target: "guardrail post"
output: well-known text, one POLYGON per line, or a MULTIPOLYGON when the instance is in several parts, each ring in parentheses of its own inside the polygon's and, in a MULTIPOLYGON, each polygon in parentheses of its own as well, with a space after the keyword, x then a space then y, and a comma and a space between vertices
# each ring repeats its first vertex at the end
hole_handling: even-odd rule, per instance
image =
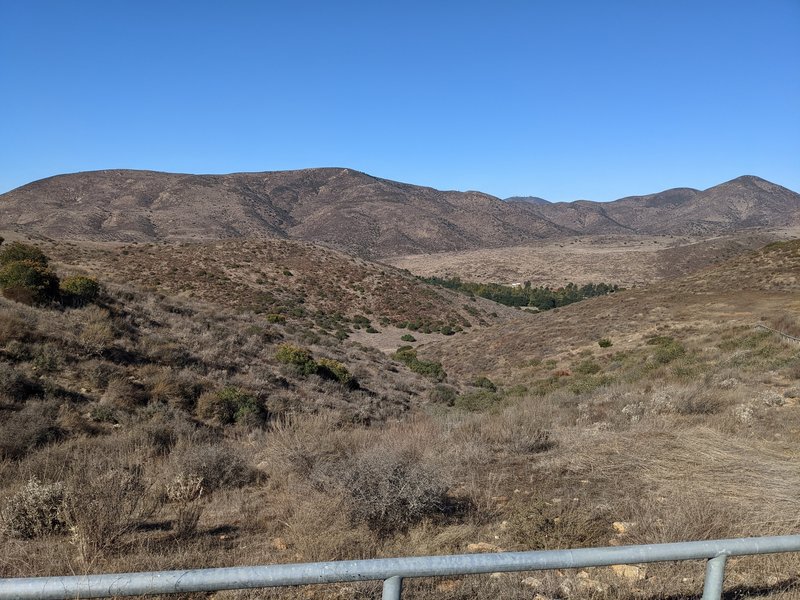
POLYGON ((382 600, 400 600, 402 588, 402 578, 398 576, 394 576, 385 580, 383 587, 382 600))
POLYGON ((722 554, 711 559, 707 562, 705 579, 702 600, 720 600, 722 593, 725 567, 727 559, 727 554, 722 554))

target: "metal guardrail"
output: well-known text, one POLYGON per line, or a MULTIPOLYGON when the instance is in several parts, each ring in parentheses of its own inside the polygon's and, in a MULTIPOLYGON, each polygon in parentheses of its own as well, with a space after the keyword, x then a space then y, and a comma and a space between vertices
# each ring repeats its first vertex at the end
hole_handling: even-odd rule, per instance
POLYGON ((404 578, 594 567, 625 564, 707 559, 703 600, 721 599, 727 557, 771 553, 800 552, 800 535, 782 536, 564 550, 414 557, 189 570, 55 577, 0 579, 0 600, 61 600, 227 590, 374 580, 384 580, 382 600, 399 600, 404 578))

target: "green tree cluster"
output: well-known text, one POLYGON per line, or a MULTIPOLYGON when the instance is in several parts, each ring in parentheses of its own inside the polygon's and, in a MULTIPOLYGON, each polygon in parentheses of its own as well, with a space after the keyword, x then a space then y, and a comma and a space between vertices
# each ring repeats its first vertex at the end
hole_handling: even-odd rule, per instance
POLYGON ((532 287, 529 281, 522 286, 511 286, 495 283, 488 283, 466 282, 457 277, 449 278, 431 277, 422 279, 427 283, 462 292, 472 296, 479 296, 505 305, 519 307, 534 307, 540 310, 547 310, 569 304, 592 297, 604 295, 615 292, 621 289, 617 284, 591 283, 581 286, 571 283, 559 288, 541 287, 532 287))

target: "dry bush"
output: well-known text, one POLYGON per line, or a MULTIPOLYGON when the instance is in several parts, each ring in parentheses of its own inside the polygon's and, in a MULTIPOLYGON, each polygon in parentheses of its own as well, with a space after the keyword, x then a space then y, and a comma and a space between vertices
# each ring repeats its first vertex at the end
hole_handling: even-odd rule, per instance
POLYGON ((117 376, 109 380, 105 391, 100 401, 105 405, 112 408, 127 411, 131 411, 147 403, 147 397, 141 385, 134 382, 131 378, 117 376))
POLYGON ((114 341, 116 337, 115 329, 108 310, 93 306, 81 310, 84 318, 84 323, 78 336, 78 340, 82 348, 89 354, 102 354, 114 341))
POLYGON ((350 456, 327 462, 318 463, 311 477, 326 489, 340 491, 348 500, 348 509, 353 523, 364 523, 374 531, 388 534, 403 530, 422 520, 442 515, 452 510, 452 503, 448 495, 450 484, 450 472, 437 457, 425 452, 414 440, 400 439, 393 435, 389 435, 374 443, 358 449, 350 456))
POLYGON ((314 415, 296 416, 272 423, 264 442, 261 466, 274 478, 292 475, 307 478, 319 461, 326 460, 342 455, 347 444, 344 440, 346 433, 338 430, 339 422, 338 416, 330 412, 325 412, 314 415))
POLYGON ((0 313, 0 345, 4 345, 12 341, 25 341, 31 335, 35 328, 35 324, 22 319, 17 314, 12 314, 10 310, 6 309, 2 309, 0 313))
POLYGON ((507 408, 497 415, 486 414, 466 419, 457 429, 458 438, 463 440, 467 437, 485 444, 487 454, 504 453, 515 455, 526 455, 538 453, 551 449, 555 444, 547 425, 551 419, 538 407, 529 403, 521 403, 507 408))
POLYGON ((186 477, 199 478, 203 489, 209 493, 219 489, 228 489, 242 487, 254 481, 256 474, 237 448, 231 444, 202 442, 196 444, 183 439, 170 455, 169 460, 169 469, 177 477, 186 477))
POLYGON ((203 508, 198 501, 203 493, 203 481, 202 477, 195 475, 178 474, 166 487, 166 495, 168 500, 176 506, 176 515, 173 528, 176 536, 182 538, 189 537, 195 533, 203 508))
POLYGON ((64 517, 81 560, 87 565, 120 550, 124 541, 147 518, 153 515, 157 507, 157 501, 150 491, 150 484, 146 481, 143 466, 113 457, 102 458, 88 454, 73 464, 65 484, 64 495, 64 517))
MULTIPOLYGON (((59 408, 56 402, 29 402, 21 410, 13 412, 7 411, 0 422, 0 458, 19 459, 34 449, 62 438, 65 433, 58 423, 59 408)), ((5 414, 0 411, 0 416, 5 414)))
POLYGON ((64 530, 66 525, 63 519, 63 510, 64 488, 63 483, 44 484, 35 478, 31 478, 22 490, 5 500, 0 507, 0 519, 6 532, 13 537, 24 538, 33 538, 60 533, 64 530))
POLYGON ((33 381, 23 373, 15 369, 10 365, 6 363, 0 363, 0 394, 9 398, 13 401, 23 401, 32 396, 41 393, 41 387, 38 383, 33 381))

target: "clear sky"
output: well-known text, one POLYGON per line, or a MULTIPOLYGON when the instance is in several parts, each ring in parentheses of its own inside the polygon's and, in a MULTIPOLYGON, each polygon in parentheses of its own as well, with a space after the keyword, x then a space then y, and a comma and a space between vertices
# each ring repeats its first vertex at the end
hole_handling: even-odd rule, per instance
POLYGON ((535 195, 554 200, 605 200, 680 186, 705 188, 743 174, 755 174, 800 192, 800 0, 749 0, 439 1, 171 1, 129 0, 76 1, 0 0, 0 192, 57 173, 108 168, 130 168, 199 173, 276 170, 324 166, 345 166, 387 178, 446 189, 476 189, 500 196, 535 195))

